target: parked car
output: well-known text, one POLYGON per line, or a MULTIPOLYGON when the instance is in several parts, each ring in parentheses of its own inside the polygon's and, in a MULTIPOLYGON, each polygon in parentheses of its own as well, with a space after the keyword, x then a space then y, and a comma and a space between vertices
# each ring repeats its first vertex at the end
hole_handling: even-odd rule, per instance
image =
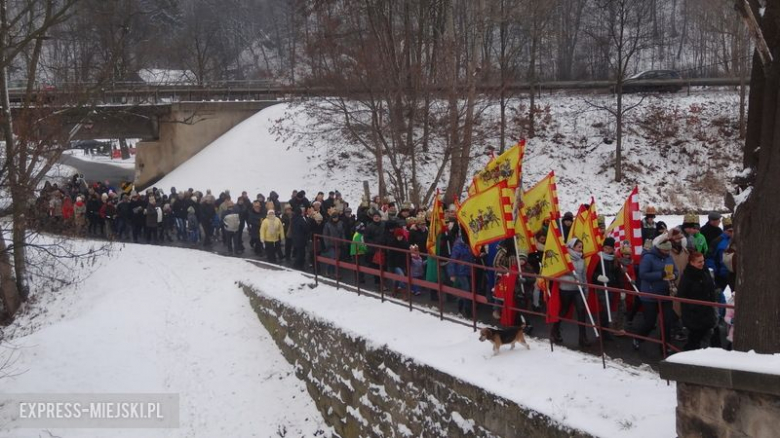
POLYGON ((623 83, 623 93, 652 92, 667 92, 674 93, 679 91, 684 87, 680 84, 668 84, 658 83, 659 81, 676 80, 681 80, 682 78, 678 72, 673 70, 651 70, 638 73, 626 79, 623 83), (645 81, 653 81, 653 83, 642 83, 645 81))

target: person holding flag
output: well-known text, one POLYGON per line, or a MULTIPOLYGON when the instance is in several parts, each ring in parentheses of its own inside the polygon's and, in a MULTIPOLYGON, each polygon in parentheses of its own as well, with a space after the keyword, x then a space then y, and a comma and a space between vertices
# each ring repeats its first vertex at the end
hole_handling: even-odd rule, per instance
MULTIPOLYGON (((613 237, 608 237, 604 240, 601 251, 595 257, 591 258, 588 270, 591 283, 595 284, 598 283, 608 287, 620 288, 624 285, 622 280, 623 274, 619 262, 615 257, 615 241, 613 237)), ((614 300, 610 299, 613 295, 602 289, 597 289, 596 294, 598 299, 599 317, 599 325, 604 328, 610 328, 611 324, 611 316, 607 306, 611 306, 614 300)), ((601 331, 604 340, 608 341, 613 339, 612 335, 608 332, 601 331)))
MULTIPOLYGON (((577 284, 565 283, 556 283, 560 291, 560 304, 559 317, 564 317, 570 310, 573 305, 576 312, 578 321, 584 324, 586 321, 586 305, 581 292, 577 284)), ((586 283, 586 273, 585 262, 583 258, 583 242, 576 238, 571 238, 566 246, 574 269, 570 272, 560 277, 561 280, 577 282, 582 283, 586 283)), ((585 325, 579 325, 579 333, 578 344, 582 348, 588 347, 590 343, 587 338, 585 325)), ((562 343, 563 341, 560 331, 560 320, 554 323, 552 330, 553 340, 557 343, 562 343)))

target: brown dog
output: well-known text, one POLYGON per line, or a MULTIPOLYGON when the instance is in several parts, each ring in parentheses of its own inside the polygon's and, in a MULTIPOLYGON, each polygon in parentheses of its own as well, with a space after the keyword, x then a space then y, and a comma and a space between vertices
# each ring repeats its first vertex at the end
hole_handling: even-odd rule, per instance
POLYGON ((484 341, 488 340, 493 343, 493 349, 494 355, 499 354, 499 350, 501 345, 511 344, 511 349, 515 349, 515 343, 519 343, 523 345, 528 349, 530 348, 525 339, 523 330, 525 325, 518 327, 512 327, 502 330, 485 327, 480 330, 480 341, 484 341))

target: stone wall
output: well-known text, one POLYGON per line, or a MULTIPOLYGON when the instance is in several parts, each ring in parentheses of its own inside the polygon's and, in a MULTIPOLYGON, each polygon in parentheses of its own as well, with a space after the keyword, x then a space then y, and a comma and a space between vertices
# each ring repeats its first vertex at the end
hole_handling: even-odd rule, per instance
POLYGON ((662 378, 677 381, 677 392, 676 427, 679 438, 699 437, 706 438, 772 438, 780 436, 780 376, 738 370, 677 363, 662 362, 660 369, 662 378))
POLYGON ((272 336, 288 361, 294 365, 298 376, 306 382, 309 392, 323 416, 339 435, 346 438, 371 436, 482 437, 585 437, 590 435, 563 427, 544 416, 428 366, 419 364, 383 346, 372 345, 366 339, 349 335, 333 325, 256 292, 249 287, 243 286, 259 319, 272 336))

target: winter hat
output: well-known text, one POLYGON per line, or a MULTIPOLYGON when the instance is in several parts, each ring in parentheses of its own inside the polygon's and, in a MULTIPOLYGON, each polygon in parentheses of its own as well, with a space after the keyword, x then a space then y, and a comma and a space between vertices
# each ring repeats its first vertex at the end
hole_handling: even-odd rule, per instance
POLYGON ((399 227, 397 228, 395 228, 393 232, 394 237, 403 237, 404 235, 404 233, 403 228, 399 227))
POLYGON ((645 212, 644 212, 646 216, 655 216, 657 213, 656 208, 652 206, 648 206, 645 208, 645 212))
POLYGON ((723 217, 722 216, 721 214, 716 212, 711 212, 713 213, 709 213, 708 218, 709 221, 718 220, 719 220, 723 217))
POLYGON ((658 221, 656 224, 656 231, 659 233, 661 233, 669 229, 666 223, 662 221, 658 221))
POLYGON ((83 202, 83 197, 81 196, 77 196, 76 201, 77 202, 83 202))
POLYGON ((682 227, 683 229, 688 228, 698 228, 699 226, 699 220, 698 216, 694 213, 689 213, 684 216, 682 227))
POLYGON ((197 197, 195 196, 193 196, 190 198, 192 202, 197 202, 197 197))
POLYGON ((574 220, 574 216, 572 212, 565 212, 563 216, 562 220, 569 220, 573 221, 574 220))
POLYGON ((730 217, 724 217, 722 223, 724 230, 732 229, 733 227, 733 219, 730 217))
POLYGON ((273 210, 268 210, 267 215, 268 216, 275 216, 275 211, 273 210))
POLYGON ((194 214, 195 212, 195 210, 193 206, 189 206, 187 210, 188 213, 190 213, 194 214))
POLYGON ((320 222, 324 219, 323 218, 321 214, 317 212, 318 213, 314 213, 312 217, 316 222, 320 222))
POLYGON ((580 241, 578 238, 574 237, 572 237, 566 245, 569 249, 573 249, 575 247, 576 243, 580 241))
POLYGON ((603 245, 603 246, 608 247, 606 246, 614 248, 615 246, 615 239, 611 237, 608 237, 604 240, 603 245))
POLYGON ((360 222, 361 223, 358 223, 355 229, 359 232, 363 232, 364 231, 366 227, 364 223, 360 222))
POLYGON ((105 202, 108 198, 108 194, 107 193, 103 193, 101 196, 101 200, 105 202))
POLYGON ((664 238, 665 239, 660 239, 656 242, 654 244, 655 247, 659 249, 667 251, 671 251, 672 247, 671 243, 668 239, 664 238))

